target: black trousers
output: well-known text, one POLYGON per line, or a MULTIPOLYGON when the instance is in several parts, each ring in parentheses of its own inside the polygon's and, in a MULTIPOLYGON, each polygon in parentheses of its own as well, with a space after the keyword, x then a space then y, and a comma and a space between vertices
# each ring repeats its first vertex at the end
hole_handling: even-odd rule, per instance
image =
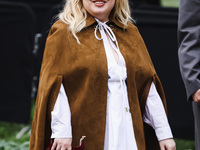
POLYGON ((200 150, 200 103, 193 102, 192 106, 193 106, 194 119, 195 123, 194 122, 195 126, 195 150, 200 150))

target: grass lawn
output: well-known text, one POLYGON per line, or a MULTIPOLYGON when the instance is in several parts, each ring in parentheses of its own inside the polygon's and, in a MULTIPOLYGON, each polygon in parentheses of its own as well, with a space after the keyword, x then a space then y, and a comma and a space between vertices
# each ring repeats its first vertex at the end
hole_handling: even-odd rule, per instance
POLYGON ((194 141, 190 140, 175 139, 176 145, 176 150, 195 150, 195 146, 194 141))
POLYGON ((162 6, 173 7, 178 7, 179 5, 179 0, 161 0, 161 4, 162 6))
POLYGON ((28 150, 29 144, 30 130, 30 126, 29 126, 22 124, 9 123, 5 122, 0 122, 0 150, 28 150), (24 129, 24 133, 23 131, 24 129))

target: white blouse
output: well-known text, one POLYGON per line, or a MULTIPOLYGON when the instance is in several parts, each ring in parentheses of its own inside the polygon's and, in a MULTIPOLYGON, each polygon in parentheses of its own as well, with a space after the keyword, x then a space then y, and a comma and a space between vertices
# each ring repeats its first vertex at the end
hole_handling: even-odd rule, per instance
MULTIPOLYGON (((128 98, 127 87, 125 81, 127 77, 126 70, 126 66, 125 61, 119 49, 117 41, 115 35, 107 24, 103 23, 96 19, 98 23, 95 30, 95 35, 98 40, 103 40, 105 50, 107 58, 108 66, 108 80, 107 103, 106 128, 105 135, 104 150, 137 150, 137 147, 134 132, 132 121, 131 113, 129 111, 129 103, 128 98), (112 48, 117 52, 119 59, 118 63, 113 55, 112 48), (99 30, 101 34, 101 39, 96 34, 97 30, 99 30)), ((159 95, 156 90, 154 83, 152 82, 149 93, 147 98, 147 102, 145 108, 145 112, 143 116, 143 121, 152 126, 156 133, 157 137, 159 141, 170 138, 173 138, 165 112, 162 102, 159 95)), ((51 125, 52 133, 51 138, 72 138, 71 116, 70 109, 67 96, 64 89, 62 84, 53 110, 51 113, 52 117, 51 125)))

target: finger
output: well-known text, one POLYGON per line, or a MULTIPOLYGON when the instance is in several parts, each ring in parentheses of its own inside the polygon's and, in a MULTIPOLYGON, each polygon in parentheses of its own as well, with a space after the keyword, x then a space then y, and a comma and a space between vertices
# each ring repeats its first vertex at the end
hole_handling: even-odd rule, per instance
POLYGON ((66 150, 72 150, 72 147, 70 147, 66 150))
POLYGON ((200 89, 196 91, 192 96, 193 99, 196 103, 200 98, 200 89))
POLYGON ((166 150, 176 150, 176 147, 172 145, 168 146, 166 146, 166 150))
POLYGON ((68 149, 62 146, 61 150, 68 150, 68 149))
POLYGON ((193 99, 194 102, 200 102, 200 97, 199 96, 195 96, 193 99))
POLYGON ((61 145, 57 145, 56 150, 61 150, 61 145))
POLYGON ((62 145, 61 150, 71 150, 71 147, 67 147, 63 146, 62 145))
POLYGON ((55 150, 56 148, 57 144, 58 143, 54 142, 51 148, 51 150, 55 150))
POLYGON ((195 97, 194 102, 198 102, 196 103, 200 102, 200 99, 196 98, 195 97))
POLYGON ((197 95, 196 98, 197 102, 198 101, 200 100, 200 95, 197 95))
POLYGON ((171 150, 176 150, 176 147, 175 147, 171 150))
POLYGON ((164 145, 161 144, 160 146, 160 150, 165 150, 164 145))

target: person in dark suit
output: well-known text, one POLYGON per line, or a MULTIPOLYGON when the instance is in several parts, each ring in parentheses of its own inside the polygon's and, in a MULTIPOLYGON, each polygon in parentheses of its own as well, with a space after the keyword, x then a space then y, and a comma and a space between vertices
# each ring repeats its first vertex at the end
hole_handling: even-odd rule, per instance
POLYGON ((179 59, 180 69, 185 86, 187 95, 187 99, 193 103, 193 108, 195 123, 195 144, 196 150, 200 150, 200 0, 180 0, 179 14, 178 27, 178 35, 179 49, 178 53, 179 59))

